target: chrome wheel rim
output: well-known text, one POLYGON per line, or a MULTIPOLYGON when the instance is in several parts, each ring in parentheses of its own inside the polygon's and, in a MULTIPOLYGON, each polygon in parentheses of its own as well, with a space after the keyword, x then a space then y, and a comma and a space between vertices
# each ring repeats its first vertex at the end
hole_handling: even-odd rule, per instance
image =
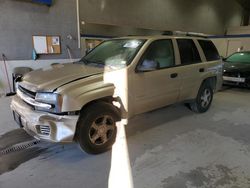
POLYGON ((209 89, 205 89, 202 95, 201 96, 201 106, 204 108, 208 107, 211 101, 212 95, 210 90, 209 89))
POLYGON ((95 119, 92 124, 89 131, 89 137, 92 144, 97 145, 102 145, 108 142, 112 137, 114 133, 115 127, 115 122, 113 118, 111 116, 107 115, 103 115, 95 119))

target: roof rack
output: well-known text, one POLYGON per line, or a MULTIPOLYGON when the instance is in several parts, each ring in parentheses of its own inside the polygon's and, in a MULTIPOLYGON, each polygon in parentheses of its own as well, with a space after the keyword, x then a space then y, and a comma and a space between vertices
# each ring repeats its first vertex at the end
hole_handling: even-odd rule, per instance
POLYGON ((208 35, 207 35, 203 33, 191 32, 177 31, 165 31, 161 34, 164 35, 168 35, 172 36, 170 35, 184 36, 197 37, 208 38, 208 35))

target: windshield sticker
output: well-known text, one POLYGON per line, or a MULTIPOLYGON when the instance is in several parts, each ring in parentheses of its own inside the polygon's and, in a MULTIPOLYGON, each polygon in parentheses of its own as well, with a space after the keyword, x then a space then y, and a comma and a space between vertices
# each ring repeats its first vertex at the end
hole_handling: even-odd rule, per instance
POLYGON ((129 48, 136 48, 142 43, 139 41, 133 40, 135 41, 130 41, 123 45, 125 46, 122 47, 129 48))

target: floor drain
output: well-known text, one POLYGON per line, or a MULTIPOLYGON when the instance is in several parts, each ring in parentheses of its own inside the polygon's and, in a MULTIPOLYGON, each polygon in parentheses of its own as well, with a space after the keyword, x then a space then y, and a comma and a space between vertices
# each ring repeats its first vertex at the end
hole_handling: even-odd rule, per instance
POLYGON ((34 141, 23 142, 9 147, 0 151, 0 156, 9 154, 10 153, 20 151, 26 149, 39 143, 41 141, 37 140, 32 140, 34 141))

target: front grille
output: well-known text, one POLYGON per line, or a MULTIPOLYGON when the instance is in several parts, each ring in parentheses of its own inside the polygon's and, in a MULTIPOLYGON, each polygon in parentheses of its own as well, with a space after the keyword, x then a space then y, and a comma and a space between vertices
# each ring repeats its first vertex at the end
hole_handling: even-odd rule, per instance
POLYGON ((250 78, 248 77, 250 77, 250 73, 248 72, 224 72, 223 76, 224 74, 224 76, 233 77, 250 78))
POLYGON ((30 97, 34 99, 35 99, 36 93, 24 88, 25 87, 23 87, 19 85, 18 88, 21 92, 30 97))
POLYGON ((244 72, 240 73, 240 75, 241 77, 249 79, 250 77, 250 72, 244 72))
POLYGON ((235 72, 224 72, 223 76, 234 77, 240 77, 241 75, 239 73, 235 72))
POLYGON ((38 133, 46 136, 50 135, 50 130, 51 132, 50 127, 51 126, 45 125, 38 125, 37 128, 38 133))
POLYGON ((225 79, 223 83, 224 85, 237 86, 246 88, 250 88, 250 79, 245 79, 247 80, 243 83, 241 83, 230 81, 225 81, 225 79))

